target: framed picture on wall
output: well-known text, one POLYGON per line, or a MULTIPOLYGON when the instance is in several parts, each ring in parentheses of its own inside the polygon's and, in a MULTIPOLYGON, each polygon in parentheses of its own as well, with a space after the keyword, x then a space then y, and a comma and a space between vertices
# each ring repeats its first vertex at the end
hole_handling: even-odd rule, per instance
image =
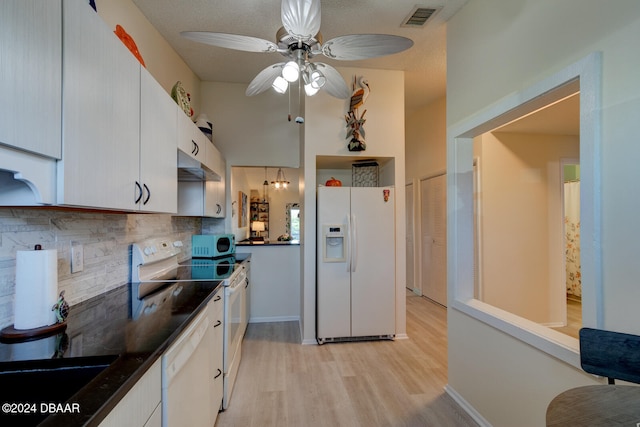
POLYGON ((248 215, 248 198, 246 194, 241 191, 239 193, 239 197, 240 213, 238 223, 239 228, 247 227, 248 215))

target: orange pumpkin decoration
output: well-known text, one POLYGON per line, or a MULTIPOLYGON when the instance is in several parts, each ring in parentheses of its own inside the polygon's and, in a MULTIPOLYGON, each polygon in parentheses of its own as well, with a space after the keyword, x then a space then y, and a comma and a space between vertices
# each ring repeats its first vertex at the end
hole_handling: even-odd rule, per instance
POLYGON ((342 186, 342 185, 341 181, 336 179, 333 177, 330 178, 332 179, 327 180, 325 184, 327 186, 334 186, 338 187, 342 186))

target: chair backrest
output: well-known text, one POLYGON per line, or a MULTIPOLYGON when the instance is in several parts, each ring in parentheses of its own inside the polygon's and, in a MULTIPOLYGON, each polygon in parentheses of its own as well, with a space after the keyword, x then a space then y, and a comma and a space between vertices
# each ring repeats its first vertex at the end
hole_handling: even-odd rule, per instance
POLYGON ((636 383, 640 383, 640 336, 610 331, 588 328, 582 328, 579 332, 580 356, 582 369, 589 373, 609 378, 609 383, 613 384, 615 379, 636 383))

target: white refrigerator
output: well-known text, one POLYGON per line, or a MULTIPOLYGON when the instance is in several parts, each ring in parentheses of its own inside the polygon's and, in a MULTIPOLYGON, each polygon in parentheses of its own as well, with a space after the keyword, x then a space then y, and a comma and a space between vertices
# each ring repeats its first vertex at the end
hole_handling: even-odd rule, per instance
POLYGON ((331 341, 384 338, 393 339, 395 332, 395 196, 393 187, 319 187, 317 195, 317 279, 316 283, 317 339, 320 344, 331 341))

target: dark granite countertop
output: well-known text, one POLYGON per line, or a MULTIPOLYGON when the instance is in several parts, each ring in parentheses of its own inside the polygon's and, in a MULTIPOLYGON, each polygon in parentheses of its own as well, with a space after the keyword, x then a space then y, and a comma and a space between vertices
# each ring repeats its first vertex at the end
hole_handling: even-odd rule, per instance
POLYGON ((0 425, 35 425, 42 421, 43 426, 66 426, 97 425, 153 364, 163 352, 216 293, 223 291, 219 281, 172 283, 150 295, 157 304, 154 310, 145 310, 137 296, 134 285, 128 284, 115 289, 71 307, 65 331, 57 335, 23 343, 0 343, 0 403, 36 404, 36 413, 33 417, 23 414, 8 414, 0 412, 0 425), (12 383, 25 385, 26 376, 22 370, 36 367, 56 367, 62 364, 75 366, 104 360, 108 366, 77 393, 70 396, 64 394, 64 384, 69 377, 62 376, 58 384, 40 384, 42 377, 36 377, 32 386, 23 395, 16 392, 25 387, 12 387, 12 383), (42 403, 66 403, 78 403, 79 413, 50 415, 44 419, 39 410, 42 403), (11 380, 10 370, 21 375, 11 380))

